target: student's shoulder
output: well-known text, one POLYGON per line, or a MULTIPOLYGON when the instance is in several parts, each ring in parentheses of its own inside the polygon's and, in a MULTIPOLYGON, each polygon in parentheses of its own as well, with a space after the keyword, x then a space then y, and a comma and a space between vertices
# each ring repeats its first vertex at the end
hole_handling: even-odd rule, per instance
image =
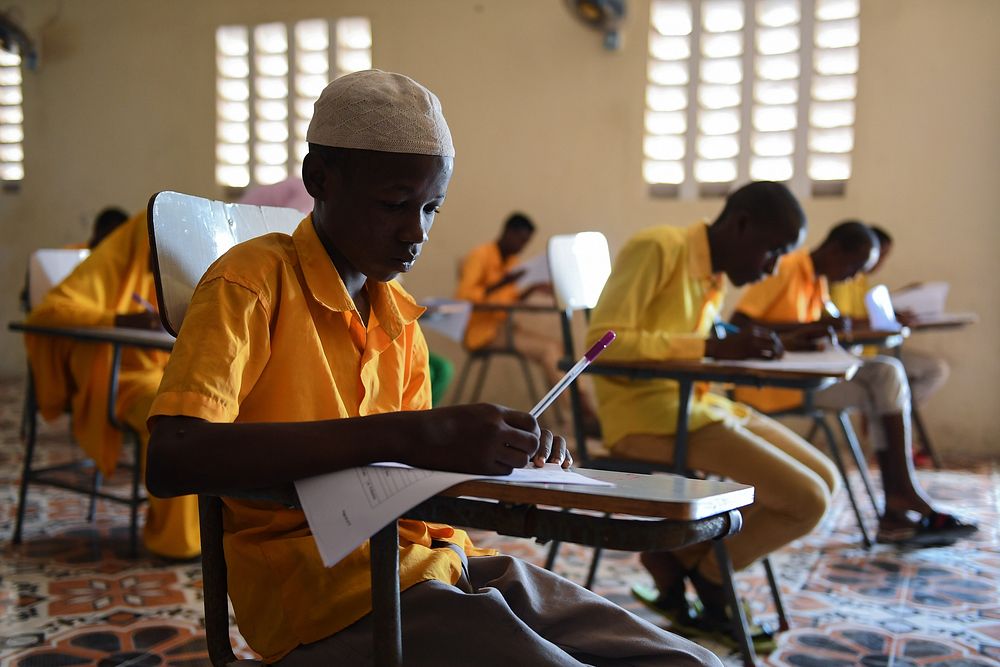
POLYGON ((625 246, 634 252, 654 252, 665 258, 678 256, 686 245, 686 232, 684 228, 667 225, 658 225, 643 229, 633 236, 625 246))
POLYGON ((274 232, 235 245, 217 259, 206 272, 201 282, 205 283, 218 279, 241 285, 253 291, 259 291, 266 288, 268 284, 286 268, 294 268, 299 262, 293 238, 286 234, 274 232))

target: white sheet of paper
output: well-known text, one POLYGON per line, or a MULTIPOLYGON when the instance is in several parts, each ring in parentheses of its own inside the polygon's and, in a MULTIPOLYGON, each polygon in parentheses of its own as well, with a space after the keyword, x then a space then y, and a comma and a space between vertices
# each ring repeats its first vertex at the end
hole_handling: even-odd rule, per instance
POLYGON ((419 322, 422 329, 437 331, 450 339, 460 343, 464 340, 464 335, 472 309, 472 304, 466 301, 438 298, 424 299, 420 304, 428 309, 421 315, 419 322))
POLYGON ((545 254, 540 254, 518 265, 512 270, 517 271, 524 270, 524 274, 519 278, 516 283, 519 288, 523 290, 537 284, 542 284, 551 282, 547 258, 545 254))
POLYGON ((786 352, 782 358, 777 360, 751 360, 728 361, 719 362, 729 366, 734 366, 774 370, 831 372, 836 374, 845 373, 863 362, 840 347, 820 351, 794 352, 786 352))
POLYGON ((892 294, 893 305, 896 312, 911 312, 919 318, 937 316, 945 312, 945 304, 949 290, 949 282, 927 282, 906 289, 898 290, 892 294))
POLYGON ((876 285, 865 294, 865 304, 870 326, 875 331, 884 331, 899 332, 902 327, 896 318, 891 298, 888 289, 885 285, 876 285))
POLYGON ((372 535, 416 505, 450 487, 464 481, 487 478, 492 480, 525 483, 555 483, 600 486, 613 486, 606 482, 591 479, 553 464, 540 468, 531 467, 517 470, 505 477, 485 476, 417 469, 397 463, 386 463, 350 469, 297 481, 296 487, 301 504, 325 565, 329 567, 340 561, 372 535))

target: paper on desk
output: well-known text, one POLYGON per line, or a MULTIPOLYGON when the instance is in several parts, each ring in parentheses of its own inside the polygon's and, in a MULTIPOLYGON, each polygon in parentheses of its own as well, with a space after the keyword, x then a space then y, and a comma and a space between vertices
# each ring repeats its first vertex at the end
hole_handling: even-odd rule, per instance
POLYGON ((758 360, 720 361, 726 365, 757 369, 812 372, 829 372, 835 374, 846 373, 861 363, 858 358, 839 347, 833 347, 824 351, 786 352, 779 360, 758 360))
POLYGON ((543 468, 530 467, 515 470, 508 476, 500 477, 425 470, 393 463, 388 463, 344 470, 295 482, 299 499, 325 565, 329 567, 340 561, 372 535, 416 505, 450 487, 465 481, 487 478, 491 480, 525 483, 556 483, 611 487, 610 483, 592 479, 549 463, 543 468))
POLYGON ((437 298, 423 300, 420 304, 427 308, 418 321, 422 329, 436 331, 455 341, 460 343, 464 340, 464 336, 473 305, 467 301, 437 298))
POLYGON ((517 286, 523 290, 538 284, 545 284, 551 282, 547 258, 545 254, 540 254, 516 266, 513 270, 518 271, 523 270, 524 272, 516 282, 517 286))
POLYGON ((911 312, 919 319, 940 316, 945 310, 945 303, 949 290, 949 282, 926 282, 911 287, 898 290, 892 294, 892 303, 896 312, 911 312))

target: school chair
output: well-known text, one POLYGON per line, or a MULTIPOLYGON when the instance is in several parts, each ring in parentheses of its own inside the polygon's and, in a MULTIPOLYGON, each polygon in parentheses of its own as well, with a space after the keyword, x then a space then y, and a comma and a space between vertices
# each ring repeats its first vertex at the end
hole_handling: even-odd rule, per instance
MULTIPOLYGON (((175 335, 179 330, 192 295, 202 275, 216 259, 237 243, 271 232, 291 234, 304 216, 298 210, 219 202, 173 192, 160 192, 150 199, 148 221, 153 269, 162 322, 166 330, 175 335)), ((211 663, 216 666, 246 666, 263 664, 255 660, 237 660, 233 652, 229 634, 229 613, 226 564, 223 546, 222 502, 218 496, 199 495, 199 510, 206 640, 211 663)), ((275 492, 258 495, 260 499, 294 504, 294 498, 277 496, 275 492)))
MULTIPOLYGON (((129 506, 131 511, 130 526, 130 556, 134 558, 138 553, 138 509, 146 500, 143 490, 144 486, 138 483, 141 476, 140 465, 140 443, 138 437, 127 427, 117 422, 113 409, 109 410, 109 420, 132 444, 133 454, 131 462, 120 464, 122 468, 131 472, 130 492, 127 496, 102 491, 103 476, 92 460, 86 459, 36 468, 35 461, 38 421, 38 404, 30 362, 28 366, 21 430, 25 448, 14 533, 12 539, 13 544, 20 544, 27 505, 27 495, 30 484, 50 486, 89 495, 88 521, 94 521, 96 514, 96 498, 100 498, 129 506), (67 473, 76 476, 90 475, 86 483, 67 477, 67 473)), ((88 249, 41 249, 34 252, 29 260, 25 305, 28 311, 43 299, 46 293, 68 276, 90 254, 88 249)), ((115 406, 118 383, 113 381, 109 389, 109 406, 115 406)), ((117 377, 117 368, 112 368, 112 378, 117 377)))
MULTIPOLYGON (((561 310, 562 329, 566 363, 573 364, 576 360, 572 329, 573 314, 581 309, 589 320, 589 312, 596 304, 611 272, 610 254, 606 238, 599 232, 576 233, 551 237, 546 248, 557 307, 561 310)), ((581 394, 576 382, 570 386, 574 433, 576 441, 575 458, 579 467, 643 474, 674 473, 678 469, 687 470, 686 461, 675 461, 671 466, 615 457, 611 455, 591 456, 588 451, 583 419, 581 394)), ((732 601, 738 601, 731 561, 724 541, 715 541, 714 547, 728 597, 732 601)), ((762 561, 771 591, 782 632, 789 627, 784 608, 783 598, 769 558, 765 557, 762 561)), ((749 632, 741 605, 732 611, 739 621, 736 625, 740 643, 749 642, 749 632)), ((602 550, 595 547, 585 584, 588 589, 592 589, 602 550)), ((551 570, 557 557, 560 543, 553 541, 544 567, 551 570)), ((697 476, 689 471, 684 476, 692 477, 697 476)))
MULTIPOLYGON (((517 360, 523 374, 529 397, 534 401, 541 396, 536 388, 528 360, 513 347, 513 313, 510 313, 504 323, 503 339, 508 342, 504 346, 482 348, 474 350, 465 349, 466 355, 452 398, 451 404, 470 403, 475 403, 479 401, 485 382, 490 364, 494 357, 510 357, 517 360), (480 365, 472 391, 467 399, 463 401, 467 379, 476 364, 480 365)), ((474 304, 473 310, 477 309, 474 304)))

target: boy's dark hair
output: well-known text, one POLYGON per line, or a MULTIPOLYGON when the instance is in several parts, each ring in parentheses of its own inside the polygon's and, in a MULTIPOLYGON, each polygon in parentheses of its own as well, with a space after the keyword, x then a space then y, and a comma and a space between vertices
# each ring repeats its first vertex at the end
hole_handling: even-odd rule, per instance
POLYGON ((719 220, 744 211, 754 223, 777 220, 797 230, 806 225, 806 217, 797 199, 784 184, 770 181, 757 181, 748 184, 731 193, 727 198, 723 211, 719 216, 719 220))
POLYGON ((351 149, 340 148, 327 146, 310 142, 308 145, 308 152, 317 154, 328 167, 336 167, 343 166, 346 162, 349 156, 351 149))
POLYGON ((869 226, 857 220, 846 220, 832 227, 822 245, 835 244, 841 249, 848 252, 861 252, 880 247, 878 236, 869 226))
POLYGON ((893 240, 892 236, 882 227, 875 225, 871 225, 870 228, 875 235, 881 245, 892 244, 893 240))
POLYGON ((510 215, 507 219, 504 226, 504 231, 512 231, 525 230, 531 233, 535 231, 535 224, 524 213, 516 212, 510 215))
POLYGON ((92 235, 88 245, 92 249, 104 238, 126 221, 129 217, 125 211, 117 207, 109 207, 104 209, 96 216, 93 227, 92 235))

